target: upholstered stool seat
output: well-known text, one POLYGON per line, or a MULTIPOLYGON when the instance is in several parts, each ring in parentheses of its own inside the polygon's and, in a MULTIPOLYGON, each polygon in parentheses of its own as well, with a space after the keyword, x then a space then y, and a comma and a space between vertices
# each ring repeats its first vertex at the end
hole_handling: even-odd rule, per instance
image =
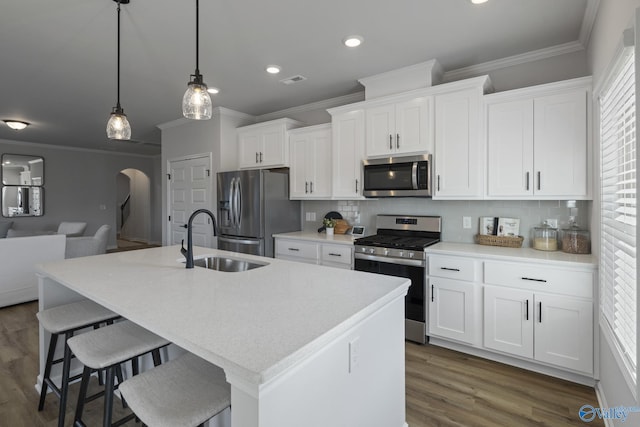
POLYGON ((120 318, 117 314, 90 300, 84 300, 42 310, 36 314, 42 327, 51 334, 49 348, 43 376, 38 409, 40 412, 43 408, 49 387, 59 398, 59 406, 58 425, 63 427, 66 409, 67 391, 69 379, 72 355, 67 342, 78 330, 90 327, 96 328, 103 323, 110 323, 115 319, 120 318), (50 378, 52 366, 59 363, 63 363, 62 377, 59 388, 50 378), (60 359, 54 359, 59 334, 65 336, 64 356, 60 359))
POLYGON ((105 426, 111 426, 113 399, 113 394, 115 387, 115 376, 122 363, 131 361, 134 375, 138 373, 137 357, 152 352, 155 366, 160 364, 159 349, 169 344, 167 340, 147 330, 128 320, 125 320, 93 331, 70 338, 68 344, 75 357, 86 366, 83 371, 75 418, 74 425, 83 426, 82 415, 86 399, 91 399, 86 396, 91 373, 96 370, 105 370, 104 411, 103 422, 105 426))
POLYGON ((125 381, 120 385, 119 390, 129 406, 140 420, 152 427, 198 426, 230 406, 230 385, 226 382, 224 371, 220 368, 188 352, 178 358, 125 381))

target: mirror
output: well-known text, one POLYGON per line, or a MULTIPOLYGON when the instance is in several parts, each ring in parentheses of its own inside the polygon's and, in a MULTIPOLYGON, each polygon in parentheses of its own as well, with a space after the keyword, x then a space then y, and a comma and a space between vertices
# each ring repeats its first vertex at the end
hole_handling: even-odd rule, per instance
POLYGON ((2 189, 2 215, 6 217, 39 216, 43 216, 43 196, 44 190, 42 187, 30 186, 4 186, 2 189))
POLYGON ((2 216, 7 217, 20 217, 43 216, 44 170, 44 159, 38 156, 34 156, 11 154, 3 154, 1 160, 2 182, 4 185, 2 188, 2 216))
POLYGON ((44 185, 44 161, 43 157, 9 154, 2 154, 2 184, 7 185, 36 186, 40 186, 44 185))

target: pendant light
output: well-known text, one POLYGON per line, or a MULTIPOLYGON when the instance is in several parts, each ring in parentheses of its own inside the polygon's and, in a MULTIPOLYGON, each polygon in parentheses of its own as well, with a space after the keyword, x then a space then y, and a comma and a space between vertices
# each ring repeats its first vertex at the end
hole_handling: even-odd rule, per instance
POLYGON ((185 118, 197 120, 206 120, 212 118, 212 105, 210 96, 207 90, 207 85, 204 83, 203 78, 199 71, 199 0, 196 0, 196 66, 195 73, 191 75, 191 79, 188 84, 188 88, 183 97, 182 104, 182 110, 185 118))
POLYGON ((117 11, 117 103, 110 115, 106 129, 108 138, 116 140, 129 140, 131 137, 131 128, 126 116, 120 104, 120 7, 121 3, 128 4, 130 0, 113 0, 118 2, 117 11))

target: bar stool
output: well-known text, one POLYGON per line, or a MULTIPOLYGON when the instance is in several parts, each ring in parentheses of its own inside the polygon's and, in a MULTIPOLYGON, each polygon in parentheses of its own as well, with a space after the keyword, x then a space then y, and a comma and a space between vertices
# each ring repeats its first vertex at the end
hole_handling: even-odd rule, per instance
MULTIPOLYGON (((155 367, 161 364, 159 349, 169 344, 170 342, 128 320, 124 320, 96 330, 70 338, 68 344, 71 350, 78 360, 83 363, 84 367, 75 415, 74 426, 85 426, 82 417, 85 403, 104 394, 104 404, 103 425, 111 427, 114 390, 119 387, 120 383, 116 386, 115 381, 116 372, 120 369, 122 363, 132 361, 133 376, 138 374, 138 357, 148 353, 152 353, 155 367), (92 396, 87 396, 87 393, 91 372, 105 370, 105 386, 104 391, 92 396)), ((119 425, 133 418, 135 414, 131 414, 113 425, 119 425)))
POLYGON ((38 411, 43 411, 48 388, 59 398, 58 426, 63 427, 65 417, 68 385, 70 380, 78 379, 80 375, 70 378, 70 364, 73 356, 68 348, 68 340, 79 330, 90 327, 97 328, 103 323, 110 323, 121 316, 88 299, 43 310, 36 314, 42 327, 51 334, 50 342, 42 382, 38 411), (52 365, 63 363, 62 376, 59 388, 50 378, 52 365), (65 342, 63 358, 54 360, 59 335, 64 335, 65 342))
POLYGON ((208 420, 230 406, 230 385, 226 382, 224 370, 190 353, 187 353, 171 361, 124 381, 119 388, 121 394, 135 414, 146 425, 154 427, 190 427, 201 426, 208 420))

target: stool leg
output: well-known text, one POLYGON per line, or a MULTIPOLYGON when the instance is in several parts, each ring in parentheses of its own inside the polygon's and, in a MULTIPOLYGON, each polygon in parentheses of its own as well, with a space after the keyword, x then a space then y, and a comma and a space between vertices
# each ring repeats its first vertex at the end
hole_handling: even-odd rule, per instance
POLYGON ((91 372, 91 368, 85 366, 83 371, 76 409, 75 417, 74 422, 74 426, 84 426, 84 423, 82 421, 82 416, 84 408, 90 377, 91 372))
POLYGON ((60 391, 58 424, 58 427, 64 427, 64 422, 66 411, 66 407, 68 391, 68 386, 70 373, 71 355, 71 351, 67 343, 68 339, 73 336, 73 332, 67 332, 65 335, 65 341, 63 361, 63 367, 60 391))
POLYGON ((113 400, 114 394, 115 370, 115 366, 111 366, 106 369, 105 386, 104 403, 103 426, 106 427, 111 427, 112 414, 113 400))
POLYGON ((41 389, 40 398, 38 407, 38 411, 42 411, 44 407, 45 400, 47 393, 48 385, 47 380, 50 376, 52 364, 54 358, 55 350, 57 343, 58 334, 51 334, 50 341, 47 358, 45 366, 45 370, 43 375, 41 389))

